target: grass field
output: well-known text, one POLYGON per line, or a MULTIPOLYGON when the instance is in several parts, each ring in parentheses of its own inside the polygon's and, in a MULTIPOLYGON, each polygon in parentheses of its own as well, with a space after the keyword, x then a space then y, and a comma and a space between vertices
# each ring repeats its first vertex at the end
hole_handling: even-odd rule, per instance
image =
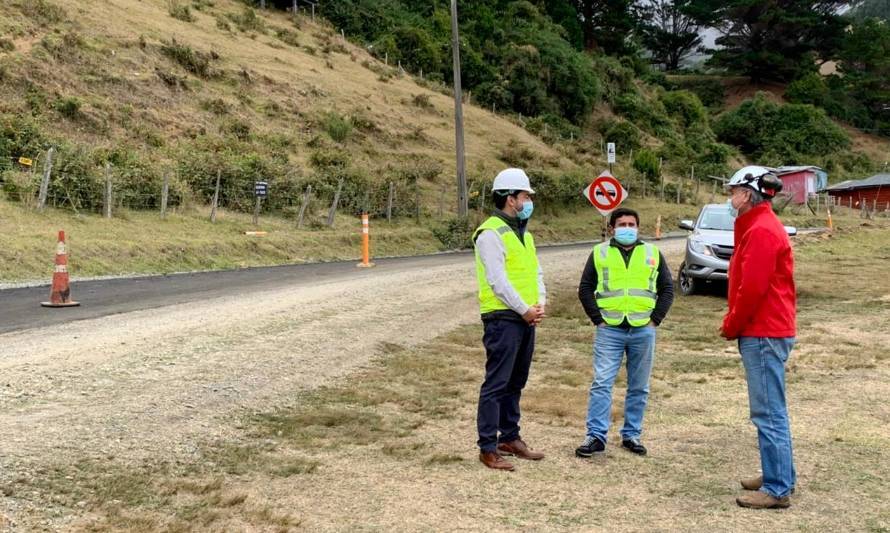
MULTIPOLYGON (((788 394, 799 482, 791 510, 772 512, 742 510, 735 505, 737 479, 755 474, 759 466, 755 433, 747 418, 747 398, 743 373, 735 346, 715 337, 726 302, 717 296, 679 297, 660 330, 644 437, 651 454, 643 459, 619 450, 613 433, 607 455, 589 461, 575 458, 572 451, 582 437, 587 390, 591 376, 591 327, 577 303, 574 284, 564 280, 551 288, 550 318, 540 327, 531 380, 523 397, 524 438, 549 456, 539 463, 520 462, 516 473, 487 471, 476 460, 474 415, 483 357, 480 325, 463 327, 420 347, 407 349, 395 343, 380 345, 380 362, 336 385, 298 396, 290 407, 236 421, 243 431, 235 442, 207 442, 190 462, 172 463, 160 458, 134 469, 109 460, 47 466, 40 476, 2 487, 2 493, 39 502, 53 513, 81 515, 74 528, 90 531, 291 530, 509 530, 668 530, 889 531, 887 457, 890 452, 890 355, 890 283, 886 275, 890 234, 884 222, 822 235, 798 237, 796 252, 799 293, 799 336, 788 367, 788 394)), ((624 378, 618 376, 612 422, 620 425, 624 378)))

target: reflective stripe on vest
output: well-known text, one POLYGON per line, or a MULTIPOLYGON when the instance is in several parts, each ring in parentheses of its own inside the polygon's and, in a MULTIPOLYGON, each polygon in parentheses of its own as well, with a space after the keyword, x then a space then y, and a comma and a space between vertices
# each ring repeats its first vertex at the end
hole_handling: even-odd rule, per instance
MULTIPOLYGON (((509 282, 521 297, 524 303, 530 306, 537 304, 539 299, 538 276, 539 265, 533 236, 528 232, 524 232, 524 244, 519 239, 515 232, 499 217, 492 216, 477 228, 473 235, 474 244, 480 232, 493 229, 500 237, 505 247, 505 271, 509 282)), ((511 309, 496 296, 487 281, 484 266, 476 248, 475 256, 480 308, 482 314, 494 311, 511 309)))
POLYGON ((632 326, 638 327, 648 324, 657 299, 656 284, 660 257, 654 245, 643 243, 633 249, 630 259, 626 265, 620 250, 604 242, 596 246, 592 253, 598 277, 598 282, 595 297, 605 322, 609 325, 620 325, 626 320, 632 326))

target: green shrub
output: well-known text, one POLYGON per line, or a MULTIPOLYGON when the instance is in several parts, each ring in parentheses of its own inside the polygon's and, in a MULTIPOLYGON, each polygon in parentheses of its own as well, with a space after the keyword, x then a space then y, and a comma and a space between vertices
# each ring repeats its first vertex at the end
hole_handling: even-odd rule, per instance
POLYGON ((57 100, 53 103, 53 107, 58 113, 67 118, 73 120, 79 117, 82 103, 77 97, 65 97, 57 100))
POLYGON ((633 163, 633 168, 639 172, 652 182, 657 182, 660 176, 659 160, 655 153, 648 149, 641 149, 634 154, 633 163))
POLYGON ((829 89, 822 76, 817 73, 811 73, 792 82, 788 87, 785 94, 785 98, 793 103, 804 104, 810 104, 821 107, 825 107, 829 99, 829 89))
POLYGON ((0 115, 0 169, 10 168, 13 160, 22 157, 35 158, 38 152, 43 150, 46 140, 37 122, 27 115, 13 114, 0 115))
POLYGON ((472 236, 474 229, 472 222, 466 217, 458 217, 454 218, 449 218, 442 222, 433 225, 431 228, 432 233, 443 245, 444 249, 450 250, 457 249, 466 249, 472 247, 472 236))
POLYGON ((616 144, 616 149, 626 152, 640 148, 641 144, 641 135, 639 129, 631 123, 623 120, 607 122, 601 126, 601 133, 605 142, 612 142, 616 144))
POLYGON ((434 109, 434 105, 432 103, 429 95, 421 93, 414 95, 412 99, 412 103, 416 106, 420 108, 430 110, 434 109))
POLYGON ((57 23, 66 20, 67 15, 64 9, 54 3, 47 0, 19 0, 16 4, 23 14, 41 24, 52 23, 57 23))
POLYGON ((201 108, 216 115, 224 115, 229 113, 230 109, 230 105, 224 100, 220 98, 214 98, 209 100, 204 100, 200 103, 201 108))
POLYGON ((676 119, 681 126, 685 129, 697 124, 707 124, 707 112, 704 106, 698 97, 692 92, 684 90, 666 92, 661 96, 661 100, 667 113, 672 117, 676 119))
POLYGON ((707 108, 716 109, 723 107, 726 95, 724 86, 720 79, 716 77, 686 76, 673 76, 657 82, 668 90, 686 90, 694 93, 707 108))
POLYGON ((721 141, 738 146, 745 154, 764 159, 763 164, 778 164, 801 163, 800 158, 810 156, 825 156, 848 148, 852 142, 846 132, 827 117, 823 110, 804 104, 779 104, 769 101, 764 93, 758 93, 755 97, 744 102, 736 109, 725 113, 718 119, 714 128, 721 141))
POLYGON ((194 50, 190 46, 178 43, 175 38, 169 43, 163 43, 161 47, 161 52, 165 55, 179 64, 187 71, 201 78, 208 78, 212 76, 211 66, 211 62, 218 57, 213 52, 207 53, 194 50))
POLYGON ((300 47, 299 36, 297 32, 292 30, 282 28, 276 30, 276 34, 277 38, 286 44, 295 47, 300 47))
POLYGON ((526 146, 518 143, 515 139, 511 139, 506 146, 502 148, 498 156, 500 160, 512 167, 521 168, 526 168, 535 163, 538 159, 538 155, 526 146))
POLYGON ((314 167, 321 170, 335 168, 344 168, 348 166, 350 162, 350 157, 348 152, 341 150, 315 150, 310 156, 310 164, 314 167))
POLYGON ((182 4, 177 0, 168 0, 168 11, 171 17, 186 22, 192 22, 195 20, 191 13, 189 5, 182 4))
POLYGON ((266 32, 266 27, 262 18, 258 17, 255 10, 249 6, 245 6, 240 14, 234 14, 230 13, 226 15, 235 25, 239 30, 246 33, 252 31, 265 34, 266 32))
POLYGON ((334 142, 343 143, 349 136, 353 129, 353 125, 350 119, 335 112, 330 112, 324 117, 323 124, 325 130, 334 142))
POLYGON ((5 38, 0 38, 0 52, 10 52, 15 50, 15 45, 12 40, 5 38))

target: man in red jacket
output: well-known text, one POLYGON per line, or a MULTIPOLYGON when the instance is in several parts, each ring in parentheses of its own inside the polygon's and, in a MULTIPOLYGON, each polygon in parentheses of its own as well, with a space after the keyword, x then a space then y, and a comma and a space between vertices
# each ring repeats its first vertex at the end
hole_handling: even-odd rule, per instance
POLYGON ((782 187, 782 183, 767 167, 748 166, 738 171, 728 183, 731 209, 738 214, 734 227, 735 248, 729 267, 728 309, 721 328, 720 335, 729 340, 737 339, 746 374, 751 420, 757 429, 762 473, 760 477, 742 480, 742 488, 755 492, 736 498, 739 506, 752 508, 784 508, 790 506, 789 496, 794 490, 796 478, 785 392, 785 365, 795 341, 796 329, 796 297, 792 248, 784 226, 772 210, 771 200, 782 187))

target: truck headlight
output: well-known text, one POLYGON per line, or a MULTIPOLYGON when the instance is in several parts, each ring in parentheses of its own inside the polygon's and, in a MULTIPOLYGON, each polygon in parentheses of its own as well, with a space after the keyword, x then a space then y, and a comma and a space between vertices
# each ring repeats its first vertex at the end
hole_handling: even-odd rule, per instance
POLYGON ((713 255, 709 247, 704 242, 697 239, 690 239, 690 247, 694 252, 708 256, 712 256, 713 255))

